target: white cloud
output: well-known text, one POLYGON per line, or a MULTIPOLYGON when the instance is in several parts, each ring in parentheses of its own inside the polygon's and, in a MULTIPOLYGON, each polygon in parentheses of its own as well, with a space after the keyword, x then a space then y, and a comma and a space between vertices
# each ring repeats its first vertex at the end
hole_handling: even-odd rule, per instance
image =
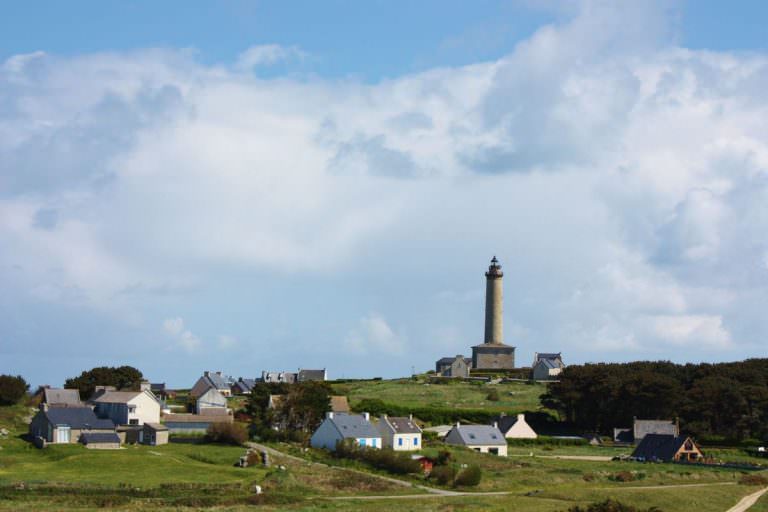
MULTIPOLYGON (((231 307, 205 295, 223 275, 231 278, 234 298, 252 275, 359 277, 381 274, 386 283, 366 280, 365 296, 361 311, 380 311, 363 318, 349 334, 343 325, 328 335, 359 351, 405 350, 405 338, 390 327, 385 317, 416 337, 439 331, 447 315, 458 339, 480 340, 482 286, 457 275, 496 252, 507 265, 506 314, 531 353, 539 345, 576 352, 599 346, 662 352, 695 343, 734 351, 768 332, 768 320, 757 305, 768 299, 768 212, 768 57, 764 54, 732 54, 679 49, 668 35, 665 13, 641 2, 617 7, 587 2, 556 24, 542 28, 498 61, 410 74, 372 84, 330 79, 257 78, 242 70, 301 57, 301 50, 270 45, 250 48, 233 67, 205 66, 186 51, 154 50, 55 58, 41 53, 7 59, 0 74, 0 275, 8 294, 33 301, 139 317, 156 318, 167 295, 194 288, 211 309, 231 307), (420 303, 429 303, 432 326, 414 312, 420 303), (135 290, 170 290, 136 298, 135 290)), ((178 344, 192 349, 202 342, 187 329, 172 322, 178 344)), ((281 319, 266 319, 265 333, 284 327, 281 319)), ((344 325, 341 311, 328 324, 344 325)))
POLYGON ((228 350, 233 348, 238 345, 238 341, 235 337, 227 335, 219 335, 218 338, 218 347, 223 350, 228 350))
POLYGON ((398 355, 404 352, 406 340, 402 334, 395 333, 383 317, 375 313, 373 313, 360 319, 356 327, 349 331, 345 339, 345 344, 346 348, 360 354, 379 354, 398 355))
POLYGON ((165 332, 176 342, 177 346, 188 352, 196 352, 201 348, 202 344, 201 340, 185 327, 183 319, 179 317, 169 318, 164 320, 162 325, 165 332))
POLYGON ((249 70, 255 67, 272 65, 280 61, 291 59, 305 59, 306 53, 294 46, 287 47, 275 44, 267 44, 250 47, 239 55, 235 67, 242 70, 249 70))

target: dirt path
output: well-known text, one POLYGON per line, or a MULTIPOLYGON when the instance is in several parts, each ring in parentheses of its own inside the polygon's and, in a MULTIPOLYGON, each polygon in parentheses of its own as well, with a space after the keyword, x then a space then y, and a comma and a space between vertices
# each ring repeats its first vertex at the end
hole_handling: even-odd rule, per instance
POLYGON ((734 507, 730 508, 727 512, 745 512, 750 508, 768 491, 768 487, 767 487, 749 495, 741 499, 734 507))

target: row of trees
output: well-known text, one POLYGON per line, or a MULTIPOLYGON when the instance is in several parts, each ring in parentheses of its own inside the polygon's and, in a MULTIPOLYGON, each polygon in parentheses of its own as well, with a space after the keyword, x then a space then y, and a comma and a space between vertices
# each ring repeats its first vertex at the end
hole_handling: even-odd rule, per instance
POLYGON ((70 389, 78 389, 82 400, 88 399, 93 395, 96 386, 113 386, 119 390, 139 390, 143 377, 142 372, 135 368, 130 366, 122 366, 118 367, 98 367, 82 372, 79 376, 67 379, 65 383, 64 387, 70 389))
POLYGON ((558 411, 563 419, 582 429, 609 434, 613 428, 630 426, 634 418, 679 418, 683 430, 701 437, 716 436, 737 440, 748 438, 768 439, 768 359, 752 359, 741 362, 712 364, 692 364, 680 365, 669 362, 638 362, 619 364, 591 364, 568 367, 562 374, 559 382, 550 384, 547 393, 541 397, 543 405, 558 411))
POLYGON ((23 377, 19 376, 5 375, 0 375, 0 406, 5 406, 17 404, 26 396, 29 386, 23 377))
POLYGON ((257 383, 253 388, 246 406, 246 412, 251 417, 254 433, 264 438, 279 437, 282 433, 289 432, 296 441, 305 441, 324 419, 326 412, 330 411, 330 398, 333 388, 326 382, 305 382, 296 384, 272 383, 257 383), (281 395, 279 400, 271 409, 269 405, 271 395, 281 395))

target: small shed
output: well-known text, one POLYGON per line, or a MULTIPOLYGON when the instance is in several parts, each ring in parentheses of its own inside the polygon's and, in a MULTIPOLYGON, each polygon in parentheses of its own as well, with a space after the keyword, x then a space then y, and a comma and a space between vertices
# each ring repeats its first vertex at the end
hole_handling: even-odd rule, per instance
POLYGON ((415 454, 411 456, 413 460, 418 461, 421 467, 424 474, 429 476, 434 466, 434 460, 428 457, 421 455, 415 454))
POLYGON ((120 449, 120 438, 116 433, 86 432, 80 435, 80 441, 87 449, 120 449))
POLYGON ((167 444, 169 440, 169 430, 165 425, 158 423, 145 423, 142 431, 140 435, 140 443, 153 446, 167 444))

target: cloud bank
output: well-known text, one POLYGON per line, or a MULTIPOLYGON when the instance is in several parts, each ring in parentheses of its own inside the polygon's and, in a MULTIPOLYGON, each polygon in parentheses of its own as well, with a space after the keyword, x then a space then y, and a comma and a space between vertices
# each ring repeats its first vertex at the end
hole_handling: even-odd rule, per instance
MULTIPOLYGON (((374 84, 301 75, 262 79, 251 68, 304 55, 299 49, 265 45, 246 50, 234 65, 202 65, 187 50, 157 49, 63 57, 40 52, 9 58, 0 69, 0 278, 22 305, 6 311, 0 330, 1 353, 17 353, 37 335, 25 325, 40 321, 41 308, 75 312, 84 324, 92 314, 107 317, 116 330, 134 332, 137 346, 151 345, 159 321, 181 350, 192 353, 200 343, 170 311, 179 306, 206 313, 206 331, 234 333, 219 345, 236 350, 235 338, 251 339, 249 348, 292 367, 298 353, 311 354, 322 367, 316 336, 339 370, 362 373, 360 349, 392 350, 386 364, 430 366, 437 357, 461 352, 480 341, 482 301, 450 301, 450 297, 481 297, 483 267, 495 252, 506 266, 507 322, 526 334, 519 351, 564 350, 572 360, 648 358, 698 359, 743 357, 760 353, 768 325, 761 307, 768 295, 768 55, 717 53, 678 48, 666 12, 646 3, 614 8, 587 2, 560 23, 543 27, 500 60, 406 75, 374 84), (292 313, 223 325, 215 312, 268 306, 267 294, 283 297, 292 313), (321 319, 314 313, 336 285, 347 291, 321 319), (300 290, 306 300, 274 292, 279 283, 311 283, 300 290), (408 339, 395 334, 383 318, 394 319, 410 333, 408 339)), ((370 363, 376 372, 396 371, 370 363)))

